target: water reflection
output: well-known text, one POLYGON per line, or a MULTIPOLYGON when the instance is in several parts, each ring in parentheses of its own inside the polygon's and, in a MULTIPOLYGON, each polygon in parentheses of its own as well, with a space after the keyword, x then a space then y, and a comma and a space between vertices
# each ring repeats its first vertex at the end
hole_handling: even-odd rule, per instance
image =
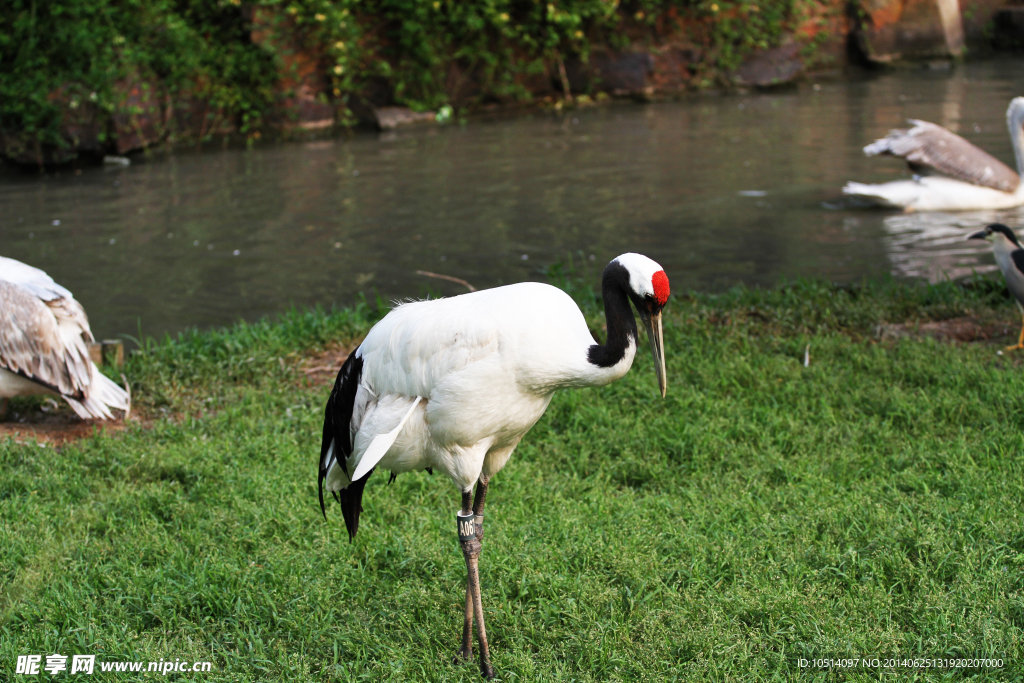
POLYGON ((990 246, 987 242, 966 241, 966 237, 985 225, 996 222, 1019 226, 1024 222, 1024 209, 1017 208, 1007 211, 982 211, 951 214, 941 213, 902 214, 885 217, 883 224, 888 235, 886 243, 894 275, 921 278, 934 282, 944 279, 964 277, 973 273, 984 273, 998 270, 992 259, 990 246))
MULTIPOLYGON (((461 286, 415 275, 419 269, 464 278, 479 287, 539 278, 539 269, 576 254, 595 283, 606 260, 623 251, 643 251, 666 266, 676 291, 725 288, 736 283, 772 284, 782 276, 814 275, 842 281, 886 273, 934 278, 992 264, 984 245, 960 245, 958 237, 991 219, 988 215, 928 216, 864 210, 842 200, 839 188, 849 179, 876 183, 907 176, 899 161, 863 158, 861 147, 915 116, 955 129, 1008 164, 1014 164, 1003 117, 1009 98, 1024 91, 1024 77, 1014 61, 967 65, 945 72, 912 71, 764 94, 692 97, 679 102, 648 105, 620 104, 570 112, 314 142, 156 157, 124 169, 87 169, 79 176, 0 173, 0 253, 46 269, 85 303, 99 336, 136 332, 139 321, 147 334, 256 318, 291 306, 347 304, 362 291, 390 298, 422 295, 429 289, 455 295, 461 286)), ((1019 226, 1020 213, 999 218, 1019 226)))

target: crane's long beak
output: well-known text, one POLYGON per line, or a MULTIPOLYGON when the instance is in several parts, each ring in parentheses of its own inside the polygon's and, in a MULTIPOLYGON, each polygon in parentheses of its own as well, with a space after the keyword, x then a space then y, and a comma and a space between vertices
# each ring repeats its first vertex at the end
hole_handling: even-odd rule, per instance
POLYGON ((965 240, 978 239, 985 239, 988 233, 984 230, 983 230, 970 234, 965 240))
POLYGON ((660 392, 663 398, 666 396, 667 388, 667 377, 665 364, 662 322, 662 316, 660 311, 652 316, 641 315, 641 318, 645 325, 653 356, 660 392))

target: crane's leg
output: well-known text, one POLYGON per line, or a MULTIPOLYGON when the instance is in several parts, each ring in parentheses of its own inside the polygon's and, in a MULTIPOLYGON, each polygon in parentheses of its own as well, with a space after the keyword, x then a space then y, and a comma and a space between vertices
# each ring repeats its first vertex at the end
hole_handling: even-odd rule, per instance
MULTIPOLYGON (((474 610, 474 599, 467 583, 464 619, 464 626, 461 646, 456 655, 456 662, 467 661, 472 658, 472 630, 474 610)), ((483 534, 483 511, 487 488, 487 482, 481 480, 478 484, 474 498, 473 507, 476 540, 482 542, 483 534)))
POLYGON ((1005 351, 1024 349, 1024 322, 1022 322, 1022 327, 1021 334, 1019 340, 1017 344, 1005 347, 1005 351))
MULTIPOLYGON (((478 560, 481 550, 481 541, 477 536, 475 520, 476 515, 474 510, 470 505, 470 492, 463 492, 462 509, 457 519, 460 543, 467 566, 467 590, 471 595, 480 651, 480 666, 482 675, 488 679, 492 679, 494 675, 489 656, 489 650, 483 614, 479 580, 478 560)), ((486 492, 485 488, 479 498, 481 517, 483 508, 483 502, 486 492)))
POLYGON ((9 402, 8 398, 2 398, 0 401, 0 419, 5 418, 7 413, 9 402))
POLYGON ((472 629, 474 605, 472 595, 467 580, 466 598, 465 603, 464 624, 461 648, 456 652, 455 663, 467 661, 472 658, 472 629))

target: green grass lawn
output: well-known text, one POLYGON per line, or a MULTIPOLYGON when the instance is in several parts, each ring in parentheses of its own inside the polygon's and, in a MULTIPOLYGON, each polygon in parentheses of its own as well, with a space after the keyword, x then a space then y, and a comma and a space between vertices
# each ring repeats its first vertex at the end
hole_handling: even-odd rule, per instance
MULTIPOLYGON (((561 392, 490 488, 481 575, 495 670, 504 681, 1014 680, 1024 678, 1024 355, 996 355, 997 343, 952 344, 919 337, 877 343, 872 330, 881 322, 921 322, 965 315, 1015 324, 1019 316, 998 282, 928 286, 884 283, 841 289, 812 281, 712 295, 675 296, 666 324, 669 398, 659 399, 649 354, 643 353, 626 379, 603 389, 561 392), (953 656, 970 654, 1004 657, 1006 668, 997 672, 802 674, 797 657, 866 655, 953 656)), ((180 680, 479 681, 476 664, 452 665, 461 632, 465 571, 454 528, 460 494, 443 476, 374 474, 365 491, 359 537, 350 545, 336 505, 321 518, 315 488, 323 408, 330 386, 307 386, 295 359, 330 342, 357 339, 378 315, 365 306, 346 311, 294 313, 280 320, 182 336, 132 356, 125 370, 151 423, 54 449, 0 440, 0 677, 13 677, 17 654, 96 654, 100 660, 202 660, 214 663, 210 674, 170 674, 180 680)), ((596 330, 603 319, 590 293, 575 289, 596 330)), ((105 680, 134 680, 129 673, 96 673, 105 680)))

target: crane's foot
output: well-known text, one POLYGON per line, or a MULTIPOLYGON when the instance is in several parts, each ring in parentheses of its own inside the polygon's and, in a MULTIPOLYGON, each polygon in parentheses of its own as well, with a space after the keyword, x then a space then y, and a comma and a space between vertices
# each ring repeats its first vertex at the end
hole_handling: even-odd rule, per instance
POLYGON ((485 679, 490 680, 494 680, 495 674, 493 668, 489 663, 481 664, 481 674, 485 679))
POLYGON ((473 658, 473 653, 471 648, 469 649, 460 648, 456 653, 453 659, 453 664, 457 665, 462 664, 469 661, 473 658))

